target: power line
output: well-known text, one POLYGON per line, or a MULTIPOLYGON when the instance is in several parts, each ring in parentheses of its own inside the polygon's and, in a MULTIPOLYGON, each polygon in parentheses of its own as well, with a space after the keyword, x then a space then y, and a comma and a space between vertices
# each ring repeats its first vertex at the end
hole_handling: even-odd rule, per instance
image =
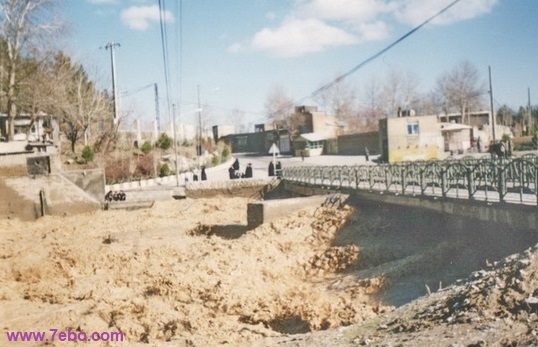
POLYGON ((322 86, 306 96, 297 100, 289 105, 271 114, 273 116, 300 104, 306 100, 311 99, 339 83, 369 63, 375 60, 407 38, 429 23, 434 19, 442 14, 462 0, 455 0, 422 23, 399 38, 380 51, 371 56, 345 73, 339 76, 332 81, 322 86))

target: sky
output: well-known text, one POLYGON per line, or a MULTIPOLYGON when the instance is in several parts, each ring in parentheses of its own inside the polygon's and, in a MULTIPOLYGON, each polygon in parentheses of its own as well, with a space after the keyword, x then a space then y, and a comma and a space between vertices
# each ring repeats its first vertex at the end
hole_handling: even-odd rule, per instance
MULTIPOLYGON (((118 43, 115 52, 115 68, 122 112, 128 115, 127 123, 137 119, 148 125, 155 117, 154 83, 158 84, 160 120, 163 126, 170 121, 173 105, 177 105, 180 123, 195 123, 198 100, 204 105, 204 115, 209 125, 233 123, 232 110, 244 111, 243 126, 266 121, 265 105, 269 92, 280 86, 295 100, 303 99, 324 84, 343 74, 383 49, 452 2, 451 0, 66 0, 59 10, 69 26, 63 48, 77 61, 83 64, 86 70, 101 87, 111 90, 111 51, 104 48, 108 43, 118 43), (160 18, 164 21, 168 67, 168 85, 165 73, 160 18)), ((410 73, 418 78, 418 91, 425 93, 433 89, 437 79, 463 61, 469 61, 478 69, 484 83, 488 84, 488 67, 491 67, 495 109, 505 104, 515 109, 527 104, 529 87, 533 106, 538 104, 538 21, 534 18, 538 12, 538 0, 461 0, 448 11, 348 77, 345 81, 361 92, 372 79, 383 81, 391 71, 410 73)), ((307 100, 302 104, 315 105, 315 100, 307 100)))

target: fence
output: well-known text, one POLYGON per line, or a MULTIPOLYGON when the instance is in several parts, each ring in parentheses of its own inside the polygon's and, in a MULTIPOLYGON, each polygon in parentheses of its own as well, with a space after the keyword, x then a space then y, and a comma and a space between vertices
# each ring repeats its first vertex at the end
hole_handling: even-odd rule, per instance
POLYGON ((282 176, 285 180, 334 188, 350 188, 391 192, 404 195, 421 195, 457 198, 490 202, 506 202, 538 205, 538 156, 530 153, 519 158, 502 159, 491 157, 477 159, 472 157, 438 161, 428 161, 404 162, 397 164, 341 166, 309 166, 284 168, 282 176))

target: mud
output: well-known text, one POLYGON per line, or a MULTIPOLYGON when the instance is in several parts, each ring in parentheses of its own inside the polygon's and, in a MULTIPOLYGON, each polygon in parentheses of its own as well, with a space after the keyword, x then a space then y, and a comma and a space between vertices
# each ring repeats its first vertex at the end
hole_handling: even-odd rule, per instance
POLYGON ((357 261, 360 248, 353 246, 333 246, 332 242, 353 210, 348 207, 341 209, 308 209, 251 230, 246 225, 246 207, 249 200, 242 198, 224 199, 216 198, 157 202, 152 209, 133 211, 99 211, 76 216, 56 217, 48 216, 35 222, 0 219, 0 277, 0 318, 3 331, 47 331, 52 328, 90 332, 97 331, 123 331, 129 345, 211 346, 239 343, 303 332, 322 330, 362 322, 390 309, 370 300, 379 288, 381 280, 342 280, 339 272, 357 261))

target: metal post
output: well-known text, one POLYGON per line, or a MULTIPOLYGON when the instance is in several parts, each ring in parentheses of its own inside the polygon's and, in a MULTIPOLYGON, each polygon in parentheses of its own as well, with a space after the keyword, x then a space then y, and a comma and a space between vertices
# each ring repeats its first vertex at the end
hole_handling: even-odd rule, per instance
POLYGON ((489 74, 489 83, 490 101, 491 117, 490 117, 492 121, 491 126, 492 124, 492 132, 493 140, 495 143, 496 139, 496 117, 494 112, 493 97, 492 83, 491 72, 491 66, 488 66, 489 74))
POLYGON ((115 47, 119 47, 122 46, 118 43, 111 42, 106 45, 105 48, 110 50, 111 54, 111 62, 112 82, 112 86, 114 113, 113 125, 117 124, 119 117, 119 103, 118 92, 116 84, 115 61, 115 47))
POLYGON ((179 168, 178 157, 177 144, 176 123, 175 118, 176 120, 176 106, 174 103, 172 106, 173 110, 172 111, 172 117, 173 135, 174 147, 175 161, 175 170, 176 182, 176 186, 179 187, 179 168))
POLYGON ((161 132, 160 121, 159 101, 158 88, 158 86, 156 82, 154 85, 155 103, 155 116, 156 120, 157 132, 159 133, 161 132))

